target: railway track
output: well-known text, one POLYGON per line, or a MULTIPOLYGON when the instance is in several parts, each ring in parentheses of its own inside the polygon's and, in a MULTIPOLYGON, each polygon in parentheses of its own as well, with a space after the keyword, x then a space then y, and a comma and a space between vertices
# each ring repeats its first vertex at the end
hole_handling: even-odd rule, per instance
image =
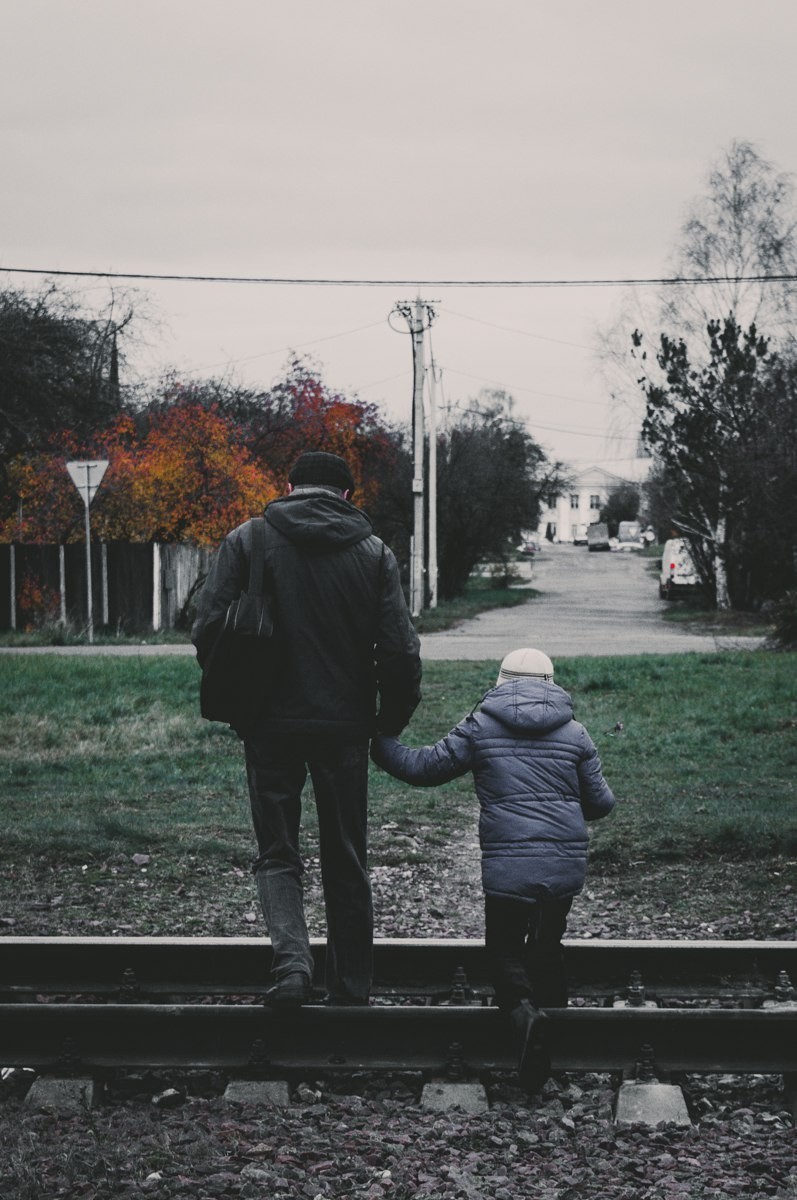
MULTIPOLYGON (((300 1070, 412 1069, 463 1075, 514 1067, 512 1044, 502 1014, 493 1006, 482 942, 472 940, 387 940, 376 943, 374 1003, 369 1009, 328 1008, 319 1002, 287 1015, 266 1011, 260 1002, 266 985, 271 951, 256 939, 170 938, 7 938, 0 940, 0 1063, 56 1073, 100 1072, 119 1067, 197 1067, 262 1077, 300 1070)), ((797 1074, 797 1005, 791 981, 797 979, 797 942, 566 941, 564 946, 572 1001, 567 1009, 549 1009, 554 1070, 633 1070, 641 1060, 657 1072, 726 1071, 797 1074)), ((314 942, 317 980, 323 978, 324 945, 314 942)))

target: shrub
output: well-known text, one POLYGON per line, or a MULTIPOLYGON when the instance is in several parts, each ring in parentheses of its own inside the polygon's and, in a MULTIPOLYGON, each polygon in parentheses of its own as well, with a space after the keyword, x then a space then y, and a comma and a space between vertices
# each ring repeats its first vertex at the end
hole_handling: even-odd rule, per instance
POLYGON ((772 615, 774 619, 774 627, 771 639, 773 645, 781 649, 792 649, 797 648, 797 589, 790 589, 772 606, 772 615))

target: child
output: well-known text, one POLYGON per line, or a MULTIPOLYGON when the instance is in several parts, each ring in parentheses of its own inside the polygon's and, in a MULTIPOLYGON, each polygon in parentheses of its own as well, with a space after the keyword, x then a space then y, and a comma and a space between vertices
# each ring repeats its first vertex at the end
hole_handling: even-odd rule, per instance
POLYGON ((574 720, 571 696, 553 682, 554 666, 543 652, 529 648, 512 651, 502 662, 496 687, 487 692, 480 704, 437 744, 412 750, 394 737, 376 736, 370 752, 374 761, 400 780, 422 786, 439 784, 472 771, 480 807, 479 828, 485 901, 485 943, 498 1005, 509 1017, 520 1044, 519 1071, 521 1082, 529 1091, 538 1091, 551 1071, 541 1007, 568 1004, 561 941, 573 897, 583 888, 589 839, 585 821, 606 816, 616 801, 603 777, 596 748, 584 727, 574 720))

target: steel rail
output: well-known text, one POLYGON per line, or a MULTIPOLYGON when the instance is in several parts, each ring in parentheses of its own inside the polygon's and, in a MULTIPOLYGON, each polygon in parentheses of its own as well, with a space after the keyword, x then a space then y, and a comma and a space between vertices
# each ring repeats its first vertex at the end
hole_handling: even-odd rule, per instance
MULTIPOLYGON (((466 1074, 513 1068, 512 1038, 504 1016, 497 1008, 468 1006, 337 1008, 310 1005, 290 1014, 274 1013, 259 1005, 220 1005, 12 1004, 4 1007, 0 1024, 0 1063, 58 1073, 97 1073, 120 1067, 180 1067, 224 1069, 240 1076, 272 1077, 297 1070, 418 1070, 466 1074)), ((632 1070, 640 1060, 652 1061, 657 1072, 687 1071, 712 1072, 733 1071, 794 1074, 797 1070, 797 1009, 746 1010, 742 1009, 570 1008, 548 1010, 554 1070, 632 1070)))
MULTIPOLYGON (((266 988, 272 953, 266 941, 256 938, 0 937, 0 1000, 7 1002, 49 994, 157 1000, 196 995, 257 995, 266 988)), ((729 989, 747 993, 748 1004, 771 996, 782 972, 797 983, 797 941, 646 940, 572 939, 564 941, 565 963, 572 995, 611 997, 625 992, 632 974, 637 972, 649 998, 718 995, 729 989)), ((489 991, 489 973, 483 943, 477 939, 378 939, 374 946, 375 993, 448 994, 455 978, 479 992, 489 991)), ((325 949, 323 940, 314 940, 315 980, 323 981, 325 949)))

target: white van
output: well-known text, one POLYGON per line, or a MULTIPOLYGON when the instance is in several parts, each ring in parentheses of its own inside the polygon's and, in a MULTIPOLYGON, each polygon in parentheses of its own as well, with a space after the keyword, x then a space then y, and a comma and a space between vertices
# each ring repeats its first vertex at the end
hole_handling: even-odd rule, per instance
POLYGON ((659 598, 671 600, 678 596, 693 593, 699 589, 701 582, 685 539, 678 538, 666 541, 663 548, 659 584, 659 598))

